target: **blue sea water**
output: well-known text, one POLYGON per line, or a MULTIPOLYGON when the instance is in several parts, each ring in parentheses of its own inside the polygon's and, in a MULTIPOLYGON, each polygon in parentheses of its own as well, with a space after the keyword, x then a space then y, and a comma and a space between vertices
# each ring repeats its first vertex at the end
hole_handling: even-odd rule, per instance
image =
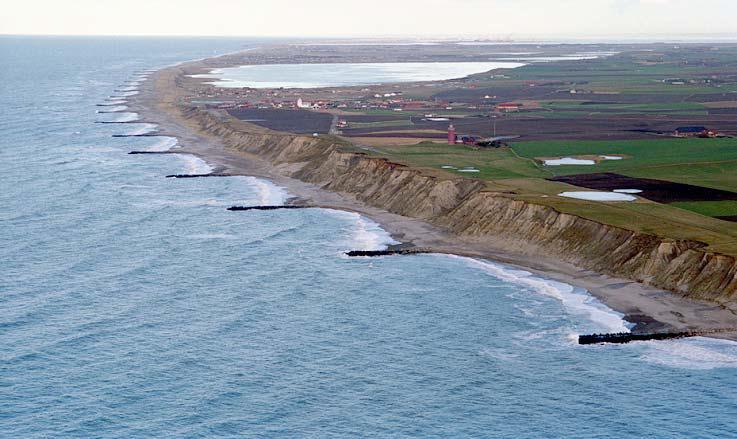
MULTIPOLYGON (((574 343, 575 333, 622 329, 627 323, 582 291, 491 262, 437 255, 357 259, 343 257, 344 250, 381 247, 391 240, 376 224, 355 214, 321 209, 262 212, 227 212, 228 205, 282 201, 289 195, 269 182, 246 177, 178 180, 164 178, 165 174, 208 171, 208 164, 186 155, 130 156, 128 150, 176 148, 176 138, 111 138, 113 134, 148 131, 146 124, 95 124, 101 120, 134 119, 136 114, 96 114, 110 95, 135 94, 135 85, 124 85, 148 69, 252 46, 259 42, 210 39, 68 39, 4 37, 0 39, 0 349, 0 438, 283 437, 725 438, 737 436, 737 347, 732 343, 700 338, 681 341, 581 347, 574 343)), ((124 108, 125 97, 112 99, 124 108)))

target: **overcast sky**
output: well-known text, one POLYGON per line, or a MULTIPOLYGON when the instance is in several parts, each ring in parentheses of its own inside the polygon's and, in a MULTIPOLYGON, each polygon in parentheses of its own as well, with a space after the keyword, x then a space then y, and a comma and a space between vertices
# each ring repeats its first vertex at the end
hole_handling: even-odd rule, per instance
POLYGON ((394 36, 467 36, 494 38, 656 36, 677 39, 696 34, 716 34, 737 37, 737 0, 364 0, 128 0, 0 0, 0 34, 128 35, 298 36, 321 37, 354 36, 371 37, 394 36))

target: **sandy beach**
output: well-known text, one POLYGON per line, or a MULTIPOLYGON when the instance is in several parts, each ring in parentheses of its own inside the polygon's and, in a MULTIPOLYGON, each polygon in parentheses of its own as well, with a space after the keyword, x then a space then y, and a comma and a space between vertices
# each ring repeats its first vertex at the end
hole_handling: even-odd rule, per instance
MULTIPOLYGON (((265 178, 286 189, 297 199, 293 201, 308 205, 357 212, 379 223, 398 241, 432 249, 437 252, 485 259, 512 265, 547 278, 584 288, 611 308, 625 315, 625 319, 637 325, 635 329, 643 331, 676 330, 703 330, 727 328, 737 328, 737 316, 733 311, 717 304, 686 299, 673 293, 649 287, 630 280, 611 277, 579 268, 565 262, 531 254, 523 249, 513 251, 489 239, 479 242, 458 237, 423 221, 398 215, 364 204, 349 196, 325 190, 315 185, 284 176, 285 171, 254 155, 228 148, 218 137, 201 131, 172 110, 177 101, 176 91, 166 86, 169 82, 160 80, 166 69, 151 75, 140 87, 140 94, 129 98, 129 111, 139 112, 141 120, 158 124, 158 134, 177 137, 180 147, 174 152, 193 154, 205 160, 214 167, 216 172, 265 178)), ((717 337, 737 340, 737 333, 720 333, 717 337)))

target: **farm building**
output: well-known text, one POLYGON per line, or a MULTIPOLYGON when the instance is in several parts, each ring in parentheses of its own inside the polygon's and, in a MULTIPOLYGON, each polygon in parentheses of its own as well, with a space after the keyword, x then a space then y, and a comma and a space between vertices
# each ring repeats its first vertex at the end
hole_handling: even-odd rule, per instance
POLYGON ((674 135, 678 137, 716 137, 718 134, 715 130, 710 130, 703 126, 682 126, 684 127, 679 127, 674 131, 674 135))
POLYGON ((501 103, 496 106, 495 109, 500 112, 515 112, 520 110, 521 106, 521 104, 513 103, 501 103))

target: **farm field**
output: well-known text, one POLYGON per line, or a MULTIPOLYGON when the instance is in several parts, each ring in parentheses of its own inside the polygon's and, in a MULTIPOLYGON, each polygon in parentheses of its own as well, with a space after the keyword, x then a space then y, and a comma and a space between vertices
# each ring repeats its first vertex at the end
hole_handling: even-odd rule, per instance
MULTIPOLYGON (((674 165, 697 165, 737 162, 737 139, 705 139, 695 138, 687 139, 665 138, 664 139, 619 141, 553 141, 519 142, 513 144, 512 148, 522 157, 533 159, 541 157, 555 157, 587 155, 621 155, 625 157, 621 160, 605 160, 594 166, 567 165, 546 168, 546 172, 554 176, 594 172, 615 172, 630 175, 629 172, 636 172, 638 177, 649 177, 645 169, 654 167, 663 168, 674 165)), ((659 178, 668 173, 666 169, 661 169, 659 178)), ((682 175, 686 169, 680 169, 676 174, 682 175)))

